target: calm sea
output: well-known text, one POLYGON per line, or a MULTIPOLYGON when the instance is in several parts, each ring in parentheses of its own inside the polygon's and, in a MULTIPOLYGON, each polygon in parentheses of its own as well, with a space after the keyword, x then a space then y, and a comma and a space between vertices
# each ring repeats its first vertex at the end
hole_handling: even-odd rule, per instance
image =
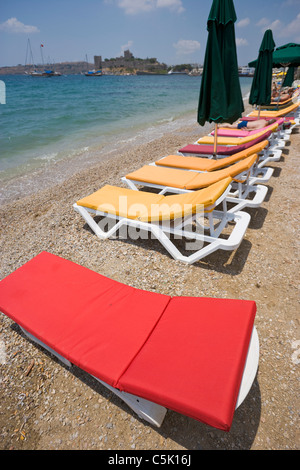
MULTIPOLYGON (((79 157, 88 162, 93 161, 93 156, 103 149, 118 148, 119 143, 148 141, 169 131, 176 130, 184 118, 195 124, 201 78, 184 75, 150 76, 114 76, 88 77, 77 75, 48 78, 34 78, 26 76, 4 76, 0 77, 5 84, 6 94, 6 104, 0 104, 0 183, 6 183, 20 175, 25 175, 63 159, 79 157)), ((240 78, 243 97, 250 91, 252 78, 240 78)))

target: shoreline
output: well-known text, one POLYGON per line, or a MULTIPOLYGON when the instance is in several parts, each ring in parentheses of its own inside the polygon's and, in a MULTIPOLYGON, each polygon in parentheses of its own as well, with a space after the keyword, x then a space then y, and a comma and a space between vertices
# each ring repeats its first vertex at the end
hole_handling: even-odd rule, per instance
MULTIPOLYGON (((191 127, 191 139, 185 143, 192 143, 199 137, 212 131, 213 125, 208 123, 202 128, 197 122, 197 108, 193 110, 181 111, 180 116, 175 113, 168 118, 151 117, 151 122, 135 122, 132 126, 114 131, 106 129, 103 134, 94 131, 89 136, 84 131, 74 134, 74 140, 71 134, 66 136, 64 141, 49 145, 37 153, 36 149, 32 151, 31 157, 26 156, 24 163, 6 167, 4 165, 0 174, 0 207, 15 199, 29 195, 57 184, 62 183, 77 172, 96 165, 100 162, 111 158, 130 149, 134 150, 145 143, 154 142, 158 139, 170 134, 181 134, 183 128, 191 127)), ((249 92, 244 91, 243 99, 246 109, 250 107, 247 103, 249 92)), ((12 162, 20 158, 17 156, 12 158, 12 162)))
POLYGON ((299 266, 298 237, 300 221, 299 206, 299 175, 300 141, 299 128, 294 129, 290 143, 285 147, 281 160, 269 165, 274 168, 274 173, 267 185, 269 189, 265 202, 257 209, 248 209, 251 219, 246 235, 239 248, 233 252, 217 251, 193 265, 185 265, 172 259, 156 240, 122 240, 117 238, 101 241, 93 234, 72 207, 73 203, 106 184, 121 185, 121 176, 164 155, 176 152, 181 146, 195 141, 199 134, 199 124, 182 126, 175 135, 171 132, 157 139, 117 152, 109 158, 25 197, 8 201, 1 208, 1 249, 0 278, 5 277, 41 251, 48 251, 116 280, 138 288, 175 296, 198 296, 255 300, 258 309, 255 321, 260 343, 259 371, 249 394, 235 413, 232 428, 227 434, 172 411, 168 411, 162 427, 155 428, 141 420, 120 400, 92 378, 77 368, 68 369, 43 350, 26 339, 19 328, 7 317, 0 315, 0 377, 2 390, 0 412, 1 448, 21 450, 87 449, 144 450, 247 450, 297 450, 299 429, 297 400, 299 356, 299 266), (29 364, 33 364, 30 374, 26 374, 29 364))
POLYGON ((138 131, 133 130, 129 134, 125 132, 119 136, 119 141, 116 140, 84 148, 73 149, 70 154, 60 159, 46 162, 44 166, 28 170, 21 175, 16 174, 5 180, 0 181, 0 207, 10 203, 14 199, 18 199, 38 193, 40 191, 65 182, 74 175, 91 168, 96 167, 104 162, 115 158, 120 154, 130 151, 134 152, 147 143, 155 142, 160 139, 173 138, 173 134, 191 133, 191 138, 200 136, 208 132, 211 126, 208 125, 201 128, 194 118, 194 113, 187 113, 187 115, 180 117, 169 122, 162 122, 151 125, 138 131))

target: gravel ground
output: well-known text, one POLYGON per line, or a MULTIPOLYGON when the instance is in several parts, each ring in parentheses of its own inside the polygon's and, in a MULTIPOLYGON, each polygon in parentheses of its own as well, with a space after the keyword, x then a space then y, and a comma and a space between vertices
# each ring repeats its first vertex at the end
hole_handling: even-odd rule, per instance
POLYGON ((106 184, 120 185, 121 176, 158 157, 175 152, 183 145, 195 141, 199 134, 198 126, 189 126, 181 129, 176 135, 166 135, 162 138, 115 155, 93 167, 75 174, 66 180, 32 195, 1 205, 1 254, 0 279, 7 275, 43 250, 56 254, 117 280, 136 287, 170 295, 203 296, 256 300, 257 306, 256 326, 260 341, 260 357, 258 373, 250 392, 235 414, 232 427, 228 434, 169 410, 162 426, 158 429, 142 421, 119 399, 95 380, 75 367, 69 369, 48 353, 25 338, 18 326, 0 313, 0 448, 20 450, 88 449, 93 450, 212 450, 216 449, 233 450, 299 450, 299 396, 298 379, 300 356, 299 311, 299 140, 299 128, 294 130, 279 162, 271 164, 275 171, 268 185, 269 190, 266 199, 260 208, 249 210, 251 221, 245 237, 238 249, 231 253, 219 251, 190 266, 174 261, 156 241, 125 242, 117 239, 101 241, 89 230, 80 216, 73 211, 72 204, 77 200, 106 184))

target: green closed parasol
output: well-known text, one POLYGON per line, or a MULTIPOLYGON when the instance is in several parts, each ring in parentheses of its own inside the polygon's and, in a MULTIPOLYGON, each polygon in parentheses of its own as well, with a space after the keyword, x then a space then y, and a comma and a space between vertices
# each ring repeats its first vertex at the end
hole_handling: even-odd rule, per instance
POLYGON ((273 53, 275 46, 272 31, 269 29, 265 31, 262 42, 260 47, 254 75, 251 88, 249 99, 250 104, 259 106, 259 113, 261 105, 269 105, 271 101, 272 85, 272 73, 273 53))
POLYGON ((215 122, 215 131, 214 154, 216 154, 217 140, 217 123, 227 122, 232 123, 241 117, 244 110, 244 106, 240 86, 238 70, 234 24, 237 19, 233 2, 232 0, 213 0, 213 2, 207 22, 208 35, 200 91, 198 109, 198 123, 202 126, 207 122, 215 122))
POLYGON ((291 87, 293 83, 294 79, 295 68, 294 66, 290 66, 285 76, 283 83, 283 87, 291 87))

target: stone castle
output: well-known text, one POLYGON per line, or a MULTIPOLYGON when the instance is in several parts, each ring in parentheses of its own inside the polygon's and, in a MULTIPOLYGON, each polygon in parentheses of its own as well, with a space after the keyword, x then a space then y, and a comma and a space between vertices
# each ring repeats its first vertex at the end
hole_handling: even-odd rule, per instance
POLYGON ((120 57, 102 60, 102 56, 94 56, 94 64, 95 70, 106 69, 122 69, 140 71, 156 72, 160 72, 167 71, 167 65, 158 62, 156 58, 151 58, 143 59, 135 58, 129 50, 124 50, 124 56, 120 57))

